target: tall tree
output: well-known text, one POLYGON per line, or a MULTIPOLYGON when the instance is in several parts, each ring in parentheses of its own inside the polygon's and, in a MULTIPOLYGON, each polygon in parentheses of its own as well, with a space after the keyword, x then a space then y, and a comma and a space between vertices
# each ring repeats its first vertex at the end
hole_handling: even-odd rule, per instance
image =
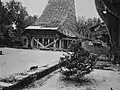
POLYGON ((95 25, 98 24, 102 23, 100 22, 102 21, 98 18, 90 18, 86 19, 83 17, 79 17, 78 21, 77 25, 78 23, 78 32, 82 35, 86 37, 89 37, 91 33, 90 28, 95 25))
POLYGON ((26 26, 32 25, 38 18, 38 16, 36 15, 32 16, 29 16, 27 17, 25 23, 26 21, 26 26))
POLYGON ((19 38, 20 39, 21 39, 21 35, 24 31, 25 28, 33 23, 37 20, 37 15, 31 16, 29 15, 26 9, 27 8, 23 6, 21 2, 13 0, 12 0, 8 2, 7 1, 5 7, 6 7, 8 11, 8 15, 10 23, 10 26, 11 24, 14 28, 15 30, 16 28, 16 34, 19 38))
POLYGON ((0 32, 2 32, 3 20, 4 22, 3 18, 4 20, 4 13, 5 9, 2 2, 0 0, 0 32))
POLYGON ((5 26, 9 23, 8 19, 7 14, 8 13, 6 8, 5 8, 3 3, 0 1, 0 38, 4 39, 3 38, 3 34, 5 31, 5 26))
POLYGON ((16 34, 19 38, 20 40, 21 38, 21 34, 23 31, 26 25, 26 21, 25 23, 27 16, 28 18, 28 13, 25 7, 21 5, 23 4, 22 3, 14 0, 12 0, 8 2, 7 1, 5 7, 7 8, 9 20, 11 22, 8 24, 14 27, 15 30, 16 28, 16 34))
POLYGON ((21 42, 21 37, 23 36, 21 36, 27 26, 31 25, 33 23, 37 20, 37 16, 36 15, 32 16, 29 15, 26 9, 27 8, 23 6, 21 2, 13 0, 12 0, 8 2, 7 1, 4 5, 1 1, 0 4, 0 37, 4 37, 6 43, 8 43, 8 41, 16 41, 16 40, 20 42, 21 42))

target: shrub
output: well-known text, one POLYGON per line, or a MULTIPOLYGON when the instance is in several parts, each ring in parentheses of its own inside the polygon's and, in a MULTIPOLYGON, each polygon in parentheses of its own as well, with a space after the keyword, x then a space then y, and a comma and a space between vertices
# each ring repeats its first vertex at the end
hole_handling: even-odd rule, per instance
POLYGON ((77 80, 81 80, 79 79, 81 78, 85 75, 91 73, 89 72, 93 71, 93 68, 96 62, 96 56, 95 56, 91 54, 87 51, 84 50, 81 46, 81 42, 78 42, 78 41, 74 43, 74 46, 73 44, 71 50, 75 52, 69 53, 68 53, 62 57, 60 59, 60 63, 65 62, 65 65, 61 68, 61 72, 66 78, 70 78, 73 79, 73 78, 77 80))

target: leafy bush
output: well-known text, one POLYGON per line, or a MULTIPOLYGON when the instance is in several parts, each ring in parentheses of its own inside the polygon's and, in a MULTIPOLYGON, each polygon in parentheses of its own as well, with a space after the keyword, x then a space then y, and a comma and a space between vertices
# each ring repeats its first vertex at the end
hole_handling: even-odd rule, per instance
POLYGON ((71 50, 75 52, 69 53, 60 58, 61 62, 59 63, 65 62, 65 63, 64 67, 61 68, 61 72, 66 78, 77 79, 75 80, 80 80, 81 78, 82 77, 87 74, 89 74, 92 70, 93 72, 93 68, 96 62, 96 56, 93 55, 86 51, 80 46, 81 44, 81 42, 75 42, 72 46, 71 50))

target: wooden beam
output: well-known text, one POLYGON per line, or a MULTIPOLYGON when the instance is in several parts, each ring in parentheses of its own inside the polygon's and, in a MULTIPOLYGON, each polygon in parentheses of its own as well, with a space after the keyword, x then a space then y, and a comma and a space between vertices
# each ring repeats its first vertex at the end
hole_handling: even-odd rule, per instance
MULTIPOLYGON (((39 44, 42 48, 47 48, 52 45, 54 44, 55 46, 53 47, 56 47, 56 44, 55 43, 60 39, 56 39, 56 41, 54 38, 54 41, 45 46, 41 43, 40 44, 39 40, 33 37, 31 41, 31 46, 34 47, 33 45, 33 41, 35 41, 37 43, 37 47, 36 45, 37 49, 39 44)), ((43 44, 44 43, 44 39, 42 39, 43 44)), ((47 41, 50 42, 50 40, 47 41)))
POLYGON ((46 47, 44 45, 34 38, 32 39, 38 43, 36 44, 39 44, 42 48, 46 47))
POLYGON ((57 39, 55 40, 49 44, 44 47, 47 48, 52 45, 56 43, 59 39, 57 39))

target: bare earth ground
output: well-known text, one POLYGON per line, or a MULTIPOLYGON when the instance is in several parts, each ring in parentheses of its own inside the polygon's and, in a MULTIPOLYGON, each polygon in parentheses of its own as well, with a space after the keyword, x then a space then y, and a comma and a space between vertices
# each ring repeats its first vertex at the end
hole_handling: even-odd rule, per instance
POLYGON ((25 89, 23 90, 120 90, 120 72, 111 71, 103 70, 99 70, 95 69, 95 70, 88 75, 87 75, 79 82, 69 80, 65 80, 63 76, 59 73, 54 73, 53 76, 52 74, 50 78, 46 77, 45 76, 44 80, 40 80, 34 83, 33 87, 25 89))
MULTIPOLYGON (((68 80, 65 80, 61 74, 57 71, 56 71, 40 80, 37 81, 30 85, 28 88, 22 90, 120 90, 120 72, 116 70, 118 69, 115 67, 111 67, 115 70, 106 70, 94 69, 94 71, 87 75, 79 82, 72 81, 68 80)), ((23 72, 24 70, 28 70, 30 65, 36 64, 41 66, 42 65, 49 64, 47 63, 53 62, 60 59, 59 58, 61 55, 62 57, 63 52, 44 51, 32 50, 26 50, 5 48, 1 48, 0 50, 2 50, 4 54, 5 55, 0 56, 0 65, 2 65, 2 70, 1 77, 2 77, 18 72, 23 72)))
POLYGON ((20 72, 25 72, 23 71, 29 70, 30 67, 36 65, 42 66, 48 64, 50 64, 56 61, 58 61, 61 56, 62 56, 63 52, 49 51, 32 50, 30 50, 16 49, 8 48, 0 48, 0 51, 4 51, 3 52, 4 55, 0 55, 0 77, 4 77, 12 74, 20 72))

